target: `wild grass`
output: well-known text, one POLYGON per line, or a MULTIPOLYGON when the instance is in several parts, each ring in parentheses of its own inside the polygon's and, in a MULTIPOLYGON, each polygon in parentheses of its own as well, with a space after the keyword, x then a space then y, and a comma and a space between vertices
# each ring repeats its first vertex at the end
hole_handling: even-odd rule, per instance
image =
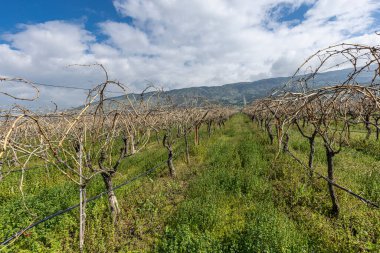
MULTIPOLYGON (((116 227, 112 222, 105 197, 87 205, 87 218, 85 252, 92 252, 380 252, 380 211, 369 207, 345 193, 337 191, 342 214, 337 218, 329 216, 330 203, 326 183, 318 178, 310 179, 307 172, 289 156, 282 154, 274 161, 276 146, 270 145, 265 133, 243 115, 239 114, 230 119, 224 128, 215 130, 210 139, 203 128, 201 132, 200 146, 191 145, 190 165, 185 164, 182 141, 178 142, 174 150, 180 156, 174 161, 177 171, 177 179, 171 179, 165 166, 152 175, 115 191, 122 211, 116 227)), ((0 237, 4 238, 16 230, 40 218, 79 202, 78 188, 53 169, 42 168, 25 172, 25 201, 18 190, 19 174, 6 177, 0 184, 0 237)), ((370 199, 379 202, 380 178, 378 152, 380 145, 375 139, 364 142, 359 141, 360 136, 354 136, 353 141, 334 159, 337 182, 342 184, 370 199)), ((39 225, 2 251, 6 252, 78 252, 78 211, 76 210, 39 225)), ((158 143, 152 141, 148 149, 124 161, 114 181, 115 185, 145 170, 166 159, 166 150, 158 143)), ((292 130, 289 146, 294 153, 303 160, 307 162, 308 143, 297 132, 292 130)), ((325 155, 321 141, 317 140, 315 165, 317 171, 326 174, 325 155)), ((97 178, 88 185, 88 196, 92 196, 104 190, 101 179, 97 178)))

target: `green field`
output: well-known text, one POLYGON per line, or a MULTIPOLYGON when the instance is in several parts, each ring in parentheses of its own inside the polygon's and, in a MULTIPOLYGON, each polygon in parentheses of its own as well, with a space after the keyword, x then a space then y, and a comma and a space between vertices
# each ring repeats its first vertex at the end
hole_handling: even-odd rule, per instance
MULTIPOLYGON (((174 162, 178 176, 174 179, 169 177, 168 169, 163 166, 154 173, 116 191, 122 212, 117 225, 113 224, 108 209, 106 196, 88 204, 85 252, 380 252, 380 211, 370 207, 342 191, 337 190, 341 211, 338 218, 329 215, 330 203, 326 182, 316 178, 310 180, 308 172, 286 154, 281 154, 275 161, 276 147, 270 144, 266 134, 245 116, 240 113, 231 118, 222 129, 216 128, 211 137, 207 137, 206 130, 202 128, 200 146, 191 145, 191 164, 185 164, 182 141, 177 142, 174 150, 178 155, 174 162)), ((0 239, 4 239, 20 229, 50 214, 79 202, 78 188, 55 170, 44 168, 25 171, 23 198, 19 189, 20 174, 14 173, 0 182, 0 239)), ((354 135, 350 145, 334 158, 337 182, 380 204, 380 143, 373 139, 363 142, 359 133, 354 135)), ((0 252, 78 252, 79 210, 75 210, 43 223, 29 231, 6 247, 1 248, 0 252)), ((124 161, 114 179, 116 185, 166 160, 166 151, 160 143, 152 142, 144 151, 124 161)), ((302 160, 307 162, 308 142, 293 129, 288 147, 302 160)), ((323 147, 317 139, 315 165, 317 171, 326 174, 325 155, 323 147)), ((87 195, 91 197, 105 190, 100 177, 90 182, 87 195)))

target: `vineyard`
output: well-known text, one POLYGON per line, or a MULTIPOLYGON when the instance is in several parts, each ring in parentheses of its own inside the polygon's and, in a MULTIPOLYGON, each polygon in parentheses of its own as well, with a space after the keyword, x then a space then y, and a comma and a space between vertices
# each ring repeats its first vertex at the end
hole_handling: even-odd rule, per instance
MULTIPOLYGON (((178 252, 380 252, 380 121, 380 48, 354 44, 340 44, 319 51, 307 59, 288 82, 268 96, 242 108, 219 106, 189 97, 184 104, 176 104, 160 90, 150 85, 140 96, 129 97, 123 84, 110 79, 104 66, 99 64, 84 67, 99 68, 104 74, 104 81, 90 91, 83 107, 63 111, 58 109, 41 113, 17 104, 0 112, 0 252, 120 252, 139 251, 178 252), (319 73, 338 68, 351 68, 345 81, 337 83, 325 83, 316 80, 319 73), (125 100, 115 100, 109 95, 115 91, 125 93, 125 100), (364 74, 373 76, 371 83, 361 83, 360 78, 364 74)), ((0 89, 0 94, 14 99, 36 101, 40 92, 36 83, 20 78, 0 78, 1 84, 27 85, 33 90, 30 97, 22 97, 0 89)))

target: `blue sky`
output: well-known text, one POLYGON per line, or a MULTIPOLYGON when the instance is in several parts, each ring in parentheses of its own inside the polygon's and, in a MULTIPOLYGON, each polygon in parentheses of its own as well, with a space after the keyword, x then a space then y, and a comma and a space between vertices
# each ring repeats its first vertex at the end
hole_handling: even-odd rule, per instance
MULTIPOLYGON (((248 81, 271 77, 292 75, 299 65, 311 54, 320 49, 337 43, 352 42, 378 45, 380 40, 374 32, 380 30, 380 0, 333 0, 185 0, 68 0, 64 1, 42 0, 3 0, 2 5, 2 17, 0 21, 0 76, 9 76, 20 77, 37 82, 53 84, 65 84, 87 89, 102 80, 103 76, 98 69, 88 69, 68 66, 75 64, 85 64, 100 63, 106 67, 111 78, 122 82, 132 91, 142 91, 149 82, 167 89, 248 81)), ((63 106, 80 104, 84 96, 83 92, 53 88, 42 88, 39 103, 43 104, 52 100, 63 106), (67 96, 72 98, 69 102, 67 96)), ((27 89, 13 85, 0 87, 20 94, 29 94, 27 89)), ((14 103, 10 98, 0 98, 3 103, 14 103)))
POLYGON ((17 26, 20 24, 34 24, 46 22, 46 21, 61 20, 82 24, 87 29, 97 34, 99 30, 97 24, 106 20, 111 20, 121 22, 126 22, 131 23, 131 19, 127 17, 123 17, 118 13, 114 7, 112 0, 67 0, 63 1, 57 0, 4 0, 1 7, 2 11, 2 17, 0 23, 0 33, 7 33, 17 31, 17 26))
MULTIPOLYGON (((51 0, 4 0, 2 7, 2 18, 0 24, 0 33, 8 33, 17 31, 19 24, 33 24, 56 20, 63 20, 81 24, 87 29, 100 36, 99 31, 98 24, 106 20, 110 20, 118 22, 125 22, 131 24, 133 23, 132 17, 127 17, 120 15, 115 8, 112 0, 67 0, 63 1, 51 0)), ((298 21, 302 23, 305 14, 313 5, 304 3, 295 7, 290 4, 281 4, 274 6, 272 10, 281 16, 275 17, 280 22, 298 21)))
POLYGON ((305 20, 305 14, 306 14, 308 10, 312 8, 313 4, 303 3, 299 6, 293 6, 290 4, 282 4, 276 5, 275 9, 279 10, 280 14, 277 20, 280 22, 289 22, 296 21, 301 22, 305 20))

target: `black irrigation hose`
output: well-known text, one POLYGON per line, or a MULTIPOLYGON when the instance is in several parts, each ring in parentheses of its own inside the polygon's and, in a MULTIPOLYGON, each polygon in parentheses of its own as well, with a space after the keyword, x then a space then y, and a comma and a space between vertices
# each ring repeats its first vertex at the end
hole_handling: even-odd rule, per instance
MULTIPOLYGON (((366 133, 364 134, 368 133, 365 131, 355 130, 351 130, 348 132, 355 133, 366 133)), ((333 131, 343 131, 343 129, 330 129, 333 131)))
POLYGON ((32 167, 21 169, 17 169, 13 170, 3 171, 2 173, 6 175, 12 173, 26 171, 37 169, 41 169, 46 167, 39 166, 35 166, 37 167, 32 167))
MULTIPOLYGON (((80 206, 80 204, 76 204, 63 210, 58 211, 38 221, 19 231, 10 237, 5 240, 0 244, 1 246, 5 246, 15 239, 22 235, 25 232, 40 224, 57 216, 61 215, 70 211, 80 206)), ((158 164, 154 167, 128 180, 123 183, 112 188, 111 190, 102 192, 99 194, 86 200, 85 202, 87 203, 95 200, 110 192, 111 191, 118 189, 135 181, 140 178, 148 175, 152 173, 162 166, 163 164, 167 163, 166 159, 165 161, 158 164)))

